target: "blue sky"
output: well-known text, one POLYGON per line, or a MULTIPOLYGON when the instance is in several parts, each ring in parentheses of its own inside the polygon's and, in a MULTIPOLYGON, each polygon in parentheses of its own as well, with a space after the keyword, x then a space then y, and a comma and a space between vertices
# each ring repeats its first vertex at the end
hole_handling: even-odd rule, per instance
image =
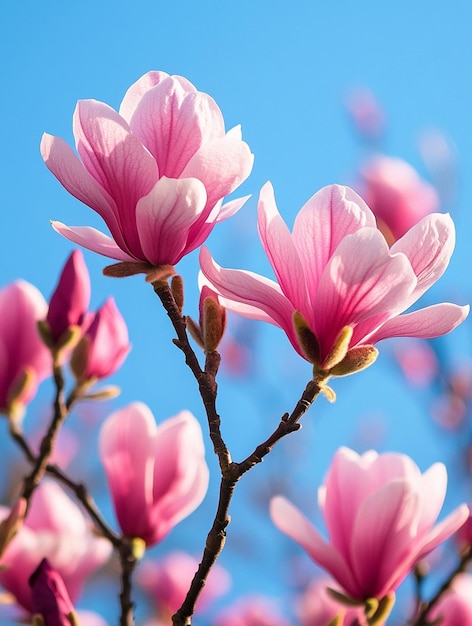
MULTIPOLYGON (((58 270, 72 249, 70 243, 51 231, 49 219, 99 226, 101 221, 86 207, 67 194, 42 163, 38 146, 44 130, 72 142, 71 119, 77 99, 94 98, 117 107, 128 86, 150 68, 183 75, 217 100, 229 128, 239 123, 256 159, 253 174, 238 192, 254 194, 238 216, 213 233, 208 245, 221 264, 263 271, 268 268, 255 235, 256 199, 263 182, 272 180, 281 213, 290 225, 302 204, 325 183, 350 183, 363 152, 346 115, 344 101, 351 88, 366 86, 375 94, 387 114, 388 129, 382 149, 403 158, 428 175, 418 148, 421 135, 438 128, 448 139, 457 154, 459 184, 456 202, 450 208, 457 225, 457 247, 451 266, 431 297, 465 303, 471 300, 470 278, 472 219, 472 73, 470 69, 472 6, 468 0, 454 2, 349 0, 283 2, 262 0, 177 2, 76 0, 39 2, 25 0, 20 3, 4 1, 0 8, 0 45, 2 49, 1 142, 3 152, 0 189, 2 241, 0 252, 0 285, 21 277, 35 284, 48 297, 56 281, 58 270)), ((361 423, 368 429, 381 414, 386 434, 380 446, 411 453, 423 469, 438 458, 448 459, 450 454, 430 424, 424 398, 413 395, 398 374, 387 347, 372 371, 337 383, 338 401, 333 407, 321 400, 313 410, 297 443, 285 442, 259 469, 260 479, 249 476, 234 509, 235 547, 228 546, 227 566, 251 542, 244 527, 236 522, 238 508, 251 501, 250 481, 275 480, 281 467, 285 474, 295 446, 307 464, 297 463, 293 473, 314 492, 334 450, 341 444, 354 444, 361 423)), ((85 256, 92 276, 93 306, 98 307, 109 294, 114 296, 129 325, 133 350, 114 382, 122 386, 122 395, 111 408, 136 400, 148 402, 159 421, 185 407, 202 416, 195 388, 170 340, 172 331, 151 290, 140 277, 118 281, 100 275, 106 260, 86 252, 85 256)), ((292 354, 282 333, 256 327, 257 344, 257 373, 252 381, 222 380, 221 403, 224 429, 236 457, 249 452, 269 430, 277 416, 290 409, 309 377, 309 368, 292 354)), ((271 557, 258 556, 261 565, 239 563, 234 573, 233 595, 254 587, 254 580, 264 580, 261 590, 278 594, 284 575, 269 580, 271 557)), ((199 551, 206 529, 194 532, 207 513, 200 513, 191 524, 175 531, 160 553, 183 540, 189 550, 199 551)), ((195 306, 197 259, 194 254, 179 267, 187 283, 189 315, 195 306)), ((469 325, 447 341, 447 350, 461 358, 470 357, 471 338, 469 325)), ((269 533, 261 515, 253 523, 255 532, 269 533)), ((270 541, 279 542, 279 535, 270 531, 270 541)), ((216 482, 207 509, 211 512, 216 482)))

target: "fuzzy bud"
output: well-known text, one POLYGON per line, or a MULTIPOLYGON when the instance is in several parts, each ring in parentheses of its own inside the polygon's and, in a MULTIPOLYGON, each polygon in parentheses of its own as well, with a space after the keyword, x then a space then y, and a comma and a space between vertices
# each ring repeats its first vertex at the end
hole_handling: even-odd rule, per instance
POLYGON ((368 367, 376 361, 378 355, 378 351, 373 345, 364 345, 351 348, 347 353, 343 360, 336 365, 330 370, 330 374, 334 376, 346 376, 360 371, 368 367))
POLYGON ((208 353, 216 351, 225 331, 226 325, 226 309, 219 303, 218 296, 209 287, 203 286, 201 291, 200 300, 200 325, 203 342, 203 347, 206 353, 208 353))
POLYGON ((293 325, 297 336, 298 342, 306 359, 311 363, 317 366, 319 363, 320 352, 318 339, 311 329, 301 313, 299 311, 295 311, 293 315, 293 325))

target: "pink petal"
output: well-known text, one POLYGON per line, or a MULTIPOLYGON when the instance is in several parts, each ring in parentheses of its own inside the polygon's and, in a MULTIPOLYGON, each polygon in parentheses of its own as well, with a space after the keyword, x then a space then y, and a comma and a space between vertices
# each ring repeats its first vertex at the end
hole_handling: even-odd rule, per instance
POLYGON ((41 153, 46 165, 64 187, 76 198, 97 212, 104 220, 116 240, 122 249, 127 250, 121 234, 116 203, 107 191, 89 174, 68 144, 59 137, 54 137, 45 133, 41 142, 41 153))
POLYGON ((299 543, 314 561, 329 572, 347 591, 352 585, 352 577, 341 557, 331 545, 327 544, 320 534, 300 511, 292 504, 282 496, 275 496, 270 503, 270 515, 275 525, 284 533, 299 543))
POLYGON ((248 271, 226 269, 221 267, 214 261, 206 248, 202 247, 200 254, 200 263, 203 274, 213 289, 224 298, 224 306, 247 317, 269 322, 282 328, 294 338, 294 333, 292 329, 292 316, 295 309, 282 293, 279 286, 275 282, 248 271))
POLYGON ((408 257, 418 278, 418 282, 408 306, 418 299, 426 290, 440 278, 448 266, 455 244, 455 229, 453 221, 449 215, 435 213, 425 217, 411 228, 407 233, 392 246, 391 253, 403 252, 408 257))
POLYGON ((99 449, 114 503, 116 514, 123 532, 130 536, 146 535, 148 531, 148 517, 152 502, 154 458, 154 439, 157 429, 153 415, 145 404, 135 402, 112 414, 103 425, 99 440, 99 449))
POLYGON ((323 188, 311 197, 302 208, 295 219, 292 237, 303 267, 311 298, 313 299, 323 270, 339 244, 344 237, 364 227, 376 227, 375 218, 366 204, 352 189, 338 185, 331 185, 323 188))
POLYGON ((203 144, 187 163, 180 176, 197 178, 204 183, 208 197, 207 206, 209 210, 220 200, 237 188, 250 175, 253 165, 254 157, 246 143, 232 137, 225 136, 203 144))
POLYGON ((51 221, 51 225, 55 231, 74 243, 84 247, 92 251, 107 257, 121 261, 136 261, 137 259, 129 255, 120 248, 112 238, 91 227, 71 227, 57 221, 51 221))
POLYGON ((185 250, 190 227, 198 218, 206 204, 206 195, 204 185, 199 181, 191 178, 181 179, 172 179, 164 177, 158 181, 149 194, 139 201, 136 210, 136 216, 138 232, 142 249, 147 260, 154 265, 169 264, 175 264, 181 257, 185 250))
POLYGON ((376 343, 383 339, 393 337, 405 337, 434 338, 448 333, 460 324, 467 316, 470 309, 469 305, 461 306, 449 303, 441 303, 424 308, 414 312, 395 317, 382 324, 381 327, 367 338, 367 343, 376 343))
POLYGON ((240 198, 235 199, 227 202, 221 207, 216 218, 216 223, 218 223, 226 220, 230 217, 237 213, 240 209, 247 201, 252 195, 247 195, 240 198))
POLYGON ((430 530, 437 519, 443 505, 446 493, 447 485, 447 471, 445 467, 442 463, 435 463, 421 476, 421 492, 428 495, 424 500, 423 510, 421 516, 420 524, 418 530, 418 537, 430 530))
POLYGON ((133 84, 127 90, 120 106, 119 114, 129 125, 137 107, 145 93, 167 78, 170 75, 161 71, 150 71, 145 74, 133 84))
POLYGON ((128 125, 112 108, 98 101, 79 101, 74 114, 74 131, 78 151, 86 169, 105 190, 112 196, 116 203, 120 228, 129 250, 140 257, 139 241, 136 230, 135 208, 138 200, 150 191, 158 179, 159 174, 156 162, 136 136, 130 132, 128 125))
POLYGON ((411 294, 416 284, 416 279, 408 259, 402 254, 390 256, 385 240, 377 229, 364 228, 351 235, 347 235, 341 242, 330 260, 321 277, 314 303, 315 332, 320 339, 322 355, 327 356, 340 330, 347 325, 354 327, 353 345, 360 342, 365 336, 398 310, 402 310, 401 305, 411 294), (364 320, 365 324, 356 328, 364 320))
POLYGON ((264 250, 274 270, 278 282, 283 292, 295 308, 303 314, 307 321, 311 321, 312 313, 308 298, 304 274, 298 253, 294 245, 288 228, 279 213, 276 205, 273 188, 270 183, 266 183, 261 190, 258 207, 258 230, 264 250))
POLYGON ((416 561, 420 560, 441 543, 447 539, 457 531, 464 523, 468 518, 470 514, 469 508, 466 504, 462 504, 438 524, 427 534, 419 552, 416 561))
POLYGON ((153 155, 159 167, 160 176, 166 176, 171 178, 194 177, 194 173, 183 173, 187 163, 205 142, 224 136, 224 123, 220 110, 212 98, 206 94, 196 91, 194 87, 189 91, 187 82, 183 83, 175 77, 170 76, 165 78, 156 86, 144 93, 130 122, 130 126, 133 132, 153 155))

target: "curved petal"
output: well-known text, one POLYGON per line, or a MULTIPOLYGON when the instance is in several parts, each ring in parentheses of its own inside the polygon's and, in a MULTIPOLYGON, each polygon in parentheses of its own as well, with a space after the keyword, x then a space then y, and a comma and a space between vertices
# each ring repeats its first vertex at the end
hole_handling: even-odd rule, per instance
POLYGON ((130 537, 145 536, 148 532, 148 520, 153 501, 154 438, 157 428, 153 415, 146 405, 136 402, 112 414, 105 422, 99 435, 99 451, 113 499, 115 511, 122 531, 130 537))
POLYGON ((188 162, 181 173, 181 177, 196 177, 204 183, 208 195, 207 209, 211 210, 216 203, 236 189, 250 174, 253 166, 254 156, 245 142, 230 136, 224 136, 207 142, 200 147, 188 162))
POLYGON ((137 107, 145 93, 147 92, 169 76, 166 72, 160 71, 150 71, 145 74, 129 87, 125 94, 119 109, 120 115, 129 125, 137 107))
POLYGON ((320 534, 302 513, 292 504, 282 496, 275 496, 270 503, 270 515, 275 525, 284 533, 301 545, 315 562, 330 573, 344 588, 348 593, 352 593, 353 585, 352 575, 342 558, 332 546, 326 543, 320 534))
POLYGON ((327 357, 339 333, 344 326, 354 327, 354 334, 351 345, 358 343, 361 339, 398 310, 402 310, 402 304, 411 294, 416 284, 416 277, 406 256, 402 254, 391 256, 384 238, 377 229, 364 228, 351 235, 347 235, 340 243, 322 275, 314 302, 315 332, 319 339, 322 357, 327 357), (366 319, 366 324, 362 328, 362 337, 355 327, 366 319))
POLYGON ((296 309, 301 312, 308 322, 312 322, 312 312, 309 302, 304 273, 297 250, 294 245, 288 228, 279 213, 276 205, 272 183, 266 183, 261 190, 258 205, 258 231, 265 252, 271 264, 282 291, 296 309))
POLYGON ((428 494, 428 497, 424 498, 424 503, 418 530, 418 536, 422 536, 426 532, 430 530, 437 519, 443 505, 446 494, 447 484, 447 470, 443 463, 435 463, 421 476, 421 489, 423 493, 428 494))
POLYGON ((449 214, 441 214, 435 213, 425 217, 416 224, 390 248, 392 253, 404 253, 409 258, 418 280, 416 288, 412 295, 408 306, 414 302, 433 284, 441 277, 448 265, 455 246, 455 229, 454 224, 449 214))
POLYGON ((242 197, 231 200, 222 205, 217 215, 216 222, 217 223, 224 221, 238 212, 251 196, 252 195, 247 195, 242 197))
POLYGON ((87 100, 78 102, 74 115, 74 135, 76 139, 78 151, 86 169, 114 200, 117 207, 117 216, 122 234, 130 251, 139 257, 141 252, 136 227, 135 211, 138 200, 148 194, 158 179, 159 173, 155 160, 139 140, 130 130, 126 122, 110 107, 98 101, 87 100))
POLYGON ((196 91, 194 87, 189 90, 187 81, 183 82, 174 76, 167 76, 157 85, 143 94, 130 121, 130 126, 134 134, 150 152, 158 163, 160 176, 167 176, 172 178, 187 177, 194 177, 194 173, 184 173, 184 169, 189 161, 204 143, 224 136, 224 121, 220 110, 212 98, 206 94, 196 91))
POLYGON ((299 212, 294 223, 292 237, 303 267, 311 299, 314 299, 322 272, 341 241, 346 235, 351 234, 364 227, 376 228, 375 217, 361 197, 348 187, 337 185, 330 185, 321 189, 308 200, 299 212))
POLYGON ((423 542, 417 556, 416 561, 420 560, 441 543, 447 539, 457 531, 464 523, 468 518, 470 514, 470 508, 465 504, 458 507, 438 524, 428 533, 423 542))
POLYGON ((405 314, 392 318, 381 325, 379 329, 365 339, 370 343, 376 343, 382 339, 394 337, 405 337, 434 338, 448 333, 460 324, 468 316, 470 308, 469 305, 461 306, 449 303, 442 303, 427 307, 411 313, 405 314))
POLYGON ((202 247, 200 254, 201 271, 215 291, 225 299, 224 306, 250 318, 268 321, 282 328, 296 344, 292 323, 292 316, 295 309, 282 293, 279 286, 275 282, 248 271, 226 269, 221 267, 214 261, 206 248, 202 247), (243 306, 238 308, 238 303, 243 306), (249 304, 249 309, 245 308, 249 304))
POLYGON ((190 227, 198 218, 206 204, 206 195, 204 185, 198 180, 189 178, 183 179, 172 179, 164 177, 158 181, 149 194, 139 200, 136 209, 137 228, 142 249, 146 259, 154 265, 168 264, 173 265, 179 261, 185 250, 190 227))
POLYGON ((132 261, 141 260, 129 255, 120 248, 112 238, 91 227, 71 227, 57 221, 51 221, 51 225, 55 231, 74 243, 92 251, 107 257, 121 261, 132 261))

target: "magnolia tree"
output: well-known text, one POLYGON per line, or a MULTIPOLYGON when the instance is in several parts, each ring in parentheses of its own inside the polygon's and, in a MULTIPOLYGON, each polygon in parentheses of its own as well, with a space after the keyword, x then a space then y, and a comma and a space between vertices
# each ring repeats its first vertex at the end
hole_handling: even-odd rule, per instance
MULTIPOLYGON (((104 268, 104 275, 122 278, 142 273, 167 313, 183 363, 193 374, 207 419, 207 432, 220 469, 219 499, 212 526, 201 537, 202 552, 198 560, 178 551, 158 563, 136 567, 149 548, 165 540, 171 529, 201 504, 209 484, 204 435, 197 419, 183 406, 180 413, 158 424, 149 407, 139 401, 118 409, 104 421, 96 439, 119 530, 108 524, 88 486, 65 471, 59 460, 61 427, 80 402, 113 398, 118 390, 100 383, 121 368, 130 348, 126 324, 111 297, 97 312, 89 311, 91 281, 80 250, 71 252, 48 304, 33 285, 20 280, 0 290, 0 409, 8 422, 9 432, 30 466, 10 507, 1 509, 0 543, 1 557, 0 582, 22 621, 44 626, 103 625, 102 617, 74 609, 86 580, 114 554, 120 565, 116 586, 119 626, 134 625, 136 583, 151 593, 158 609, 154 625, 188 626, 197 608, 226 589, 228 577, 217 562, 229 528, 231 501, 240 480, 269 454, 279 440, 299 430, 301 418, 320 394, 334 402, 335 377, 354 375, 375 363, 380 340, 393 337, 433 338, 450 332, 466 318, 469 308, 447 302, 409 310, 446 270, 454 248, 455 232, 451 216, 437 212, 436 193, 405 163, 378 156, 361 170, 361 183, 367 203, 351 188, 334 184, 317 191, 298 212, 291 233, 280 214, 270 182, 259 193, 257 228, 276 280, 242 269, 223 269, 203 244, 215 226, 235 214, 248 198, 223 202, 251 173, 253 156, 238 127, 226 132, 221 112, 213 99, 181 77, 150 71, 128 89, 118 112, 98 100, 79 101, 72 120, 78 155, 60 138, 45 134, 40 149, 46 166, 73 196, 100 214, 110 234, 88 227, 52 222, 53 229, 74 243, 115 261, 104 268), (227 310, 249 319, 267 322, 282 329, 295 352, 313 367, 296 404, 276 420, 264 439, 240 461, 233 460, 230 442, 223 437, 217 399, 218 349, 225 332, 227 310), (41 381, 52 377, 55 393, 51 415, 36 448, 23 431, 23 416, 41 381), (199 312, 184 313, 184 285, 177 266, 183 257, 200 247, 199 312), (68 388, 65 370, 72 372, 73 384, 68 388)), ((472 624, 472 576, 465 571, 472 560, 472 534, 468 507, 464 504, 437 521, 446 495, 447 472, 440 462, 422 473, 413 460, 401 453, 357 453, 345 447, 336 452, 317 497, 328 534, 322 534, 284 494, 273 497, 268 512, 275 526, 298 543, 326 573, 309 586, 297 606, 302 626, 380 625, 386 623, 395 602, 395 591, 410 573, 417 577, 417 594, 407 621, 413 626, 472 624), (421 584, 424 558, 453 534, 457 536, 457 563, 437 592, 425 598, 421 584)), ((288 624, 267 602, 255 596, 231 607, 216 620, 216 626, 288 624)))

